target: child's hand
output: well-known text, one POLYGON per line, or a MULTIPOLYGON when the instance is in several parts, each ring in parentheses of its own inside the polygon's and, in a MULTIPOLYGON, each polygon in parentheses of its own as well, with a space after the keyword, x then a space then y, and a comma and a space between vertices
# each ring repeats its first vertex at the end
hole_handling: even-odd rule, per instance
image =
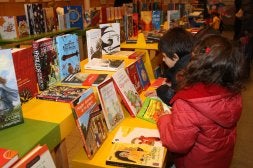
POLYGON ((147 97, 156 97, 157 95, 156 90, 148 90, 150 91, 147 91, 143 94, 147 97))

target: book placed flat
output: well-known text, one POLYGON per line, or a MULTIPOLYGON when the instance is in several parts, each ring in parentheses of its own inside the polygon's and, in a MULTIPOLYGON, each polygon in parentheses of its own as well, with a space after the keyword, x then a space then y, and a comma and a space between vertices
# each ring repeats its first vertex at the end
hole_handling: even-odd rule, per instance
POLYGON ((18 152, 17 151, 3 148, 0 148, 0 167, 3 168, 8 168, 12 166, 19 158, 18 152))
POLYGON ((160 146, 153 146, 145 144, 140 144, 120 143, 114 143, 108 157, 107 156, 106 163, 107 165, 111 165, 125 167, 132 167, 153 168, 160 168, 163 166, 163 162, 165 157, 165 148, 160 146))
POLYGON ((94 58, 86 64, 84 68, 86 69, 97 70, 112 71, 116 71, 121 68, 123 68, 125 64, 124 65, 124 60, 107 59, 102 59, 94 58))

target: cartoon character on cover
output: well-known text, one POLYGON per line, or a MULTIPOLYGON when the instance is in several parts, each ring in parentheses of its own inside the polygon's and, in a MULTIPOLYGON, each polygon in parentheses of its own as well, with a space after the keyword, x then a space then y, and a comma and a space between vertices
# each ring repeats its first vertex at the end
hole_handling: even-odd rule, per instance
POLYGON ((131 143, 136 144, 145 144, 152 145, 152 146, 156 143, 154 142, 159 142, 160 140, 160 138, 158 137, 147 137, 142 135, 142 136, 137 137, 131 140, 131 143))
POLYGON ((115 157, 123 161, 130 162, 138 163, 143 161, 148 154, 149 156, 148 152, 144 151, 142 148, 138 147, 137 148, 133 147, 129 147, 129 148, 123 150, 119 150, 115 152, 115 157))

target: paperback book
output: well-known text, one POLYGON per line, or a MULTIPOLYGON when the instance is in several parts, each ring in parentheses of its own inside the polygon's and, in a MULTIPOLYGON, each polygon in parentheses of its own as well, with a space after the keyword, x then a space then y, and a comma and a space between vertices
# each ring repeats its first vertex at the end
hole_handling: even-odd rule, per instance
POLYGON ((150 86, 150 82, 149 77, 146 70, 143 60, 144 59, 138 59, 136 62, 136 64, 137 70, 141 85, 143 90, 145 90, 150 86))
POLYGON ((18 32, 18 37, 21 38, 29 36, 29 27, 28 23, 26 19, 26 15, 18 15, 20 16, 16 16, 16 21, 18 32))
POLYGON ((133 62, 133 63, 126 67, 126 69, 125 69, 131 81, 135 87, 138 93, 140 93, 142 90, 142 88, 138 74, 137 69, 135 64, 137 63, 135 62, 133 62))
POLYGON ((94 58, 86 64, 85 65, 85 69, 97 70, 110 71, 116 71, 122 68, 124 68, 124 60, 116 59, 110 59, 100 58, 102 59, 96 58, 94 58))
POLYGON ((101 29, 91 29, 86 31, 86 35, 87 51, 88 61, 90 61, 94 58, 102 58, 102 46, 101 33, 101 29))
POLYGON ((19 155, 17 151, 15 150, 8 149, 4 148, 0 148, 0 167, 3 168, 8 168, 12 166, 19 158, 19 155))
POLYGON ((13 39, 18 37, 18 33, 15 21, 15 17, 13 16, 0 16, 0 21, 1 19, 0 26, 0 37, 3 39, 13 39))
POLYGON ((78 6, 66 6, 62 7, 64 8, 64 14, 68 14, 67 13, 69 14, 70 27, 72 28, 76 27, 81 29, 82 31, 83 27, 83 10, 82 6, 76 5, 78 6))

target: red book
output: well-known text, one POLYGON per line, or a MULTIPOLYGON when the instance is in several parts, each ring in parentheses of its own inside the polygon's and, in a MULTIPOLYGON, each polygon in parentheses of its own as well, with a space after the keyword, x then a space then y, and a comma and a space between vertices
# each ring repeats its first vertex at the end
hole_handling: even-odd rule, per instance
POLYGON ((0 148, 0 167, 3 168, 8 168, 12 166, 10 165, 13 165, 19 158, 18 152, 17 151, 3 148, 0 148))
POLYGON ((165 83, 166 83, 167 78, 166 80, 166 78, 158 77, 150 86, 154 88, 157 88, 165 83))
POLYGON ((127 67, 126 66, 126 71, 131 81, 134 85, 138 93, 140 93, 142 90, 142 88, 138 74, 135 63, 137 62, 135 62, 131 64, 127 67))

